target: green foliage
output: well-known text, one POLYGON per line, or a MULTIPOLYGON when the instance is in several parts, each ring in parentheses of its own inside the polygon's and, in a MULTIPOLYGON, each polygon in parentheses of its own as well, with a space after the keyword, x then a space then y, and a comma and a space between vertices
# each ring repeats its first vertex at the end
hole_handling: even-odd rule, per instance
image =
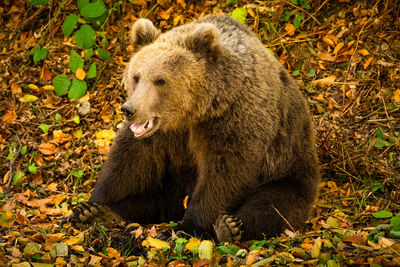
POLYGON ((54 118, 56 122, 57 121, 60 121, 61 119, 61 115, 58 113, 56 113, 54 118))
MULTIPOLYGON (((385 149, 385 148, 393 145, 400 141, 400 135, 396 137, 395 136, 391 134, 388 138, 386 138, 384 133, 383 133, 382 129, 378 127, 376 130, 376 138, 375 138, 371 141, 374 147, 378 149, 385 149)), ((393 153, 392 156, 393 158, 393 153)))
POLYGON ((33 56, 34 65, 35 63, 36 65, 39 61, 44 60, 48 57, 49 52, 48 49, 44 48, 43 48, 38 44, 30 51, 29 55, 33 56))
POLYGON ((228 6, 238 4, 239 0, 227 0, 225 4, 225 6, 228 6))
POLYGON ((74 14, 69 14, 66 18, 63 24, 62 29, 63 33, 68 37, 71 35, 74 29, 77 24, 78 20, 78 16, 74 14))
POLYGON ((87 85, 85 81, 79 80, 75 78, 72 81, 72 83, 70 89, 68 93, 68 97, 71 99, 78 99, 85 95, 85 94, 87 90, 87 85))
POLYGON ((392 212, 388 211, 385 211, 384 210, 374 213, 372 213, 372 216, 376 218, 391 218, 393 216, 392 212))
POLYGON ((300 75, 300 71, 299 70, 295 70, 291 73, 293 74, 291 75, 295 77, 300 75))
POLYGON ((29 0, 29 3, 32 5, 42 5, 49 4, 47 3, 51 0, 29 0))
POLYGON ((23 172, 19 172, 15 174, 12 179, 12 185, 16 185, 20 179, 24 176, 24 173, 23 172))
POLYGON ((60 74, 56 76, 53 81, 53 85, 55 90, 56 95, 61 96, 67 92, 69 87, 71 83, 67 75, 65 74, 60 74))
POLYGON ((75 73, 78 67, 79 68, 83 68, 84 64, 83 58, 77 53, 73 50, 71 50, 71 55, 70 53, 69 61, 68 65, 72 72, 75 73))
POLYGON ((98 52, 99 56, 102 60, 106 60, 110 58, 111 58, 111 56, 109 52, 103 49, 99 48, 98 50, 97 48, 97 54, 98 52))
POLYGON ((86 77, 89 79, 97 77, 96 76, 96 64, 97 63, 93 62, 90 67, 87 73, 86 72, 86 77))
POLYGON ((77 45, 83 49, 88 49, 92 47, 95 43, 96 39, 96 33, 94 29, 91 26, 87 25, 82 25, 79 30, 75 33, 75 40, 77 44, 77 45))
POLYGON ((245 23, 245 20, 247 16, 247 10, 244 8, 236 8, 232 13, 232 17, 237 20, 241 23, 245 23))
POLYGON ((97 18, 103 15, 107 12, 107 8, 102 0, 98 0, 91 2, 84 0, 86 1, 78 1, 78 7, 80 12, 83 17, 88 18, 97 18))
POLYGON ((42 131, 43 133, 47 133, 49 129, 49 125, 45 124, 40 124, 39 127, 42 131))

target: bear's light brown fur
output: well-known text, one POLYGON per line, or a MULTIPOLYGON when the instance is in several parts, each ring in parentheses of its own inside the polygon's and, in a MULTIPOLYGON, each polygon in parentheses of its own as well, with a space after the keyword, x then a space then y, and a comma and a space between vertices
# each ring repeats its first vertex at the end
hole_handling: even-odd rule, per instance
POLYGON ((186 231, 214 233, 213 225, 219 240, 257 239, 276 234, 288 227, 286 220, 293 226, 303 223, 309 214, 317 194, 319 171, 311 119, 308 108, 298 88, 279 63, 247 28, 226 15, 211 15, 162 34, 149 20, 141 19, 132 26, 132 41, 135 49, 124 76, 129 98, 122 108, 128 118, 124 126, 119 132, 89 202, 106 206, 126 220, 144 223, 158 223, 164 221, 184 219, 180 228, 186 231), (186 195, 190 196, 187 210, 183 209, 182 202, 186 195))

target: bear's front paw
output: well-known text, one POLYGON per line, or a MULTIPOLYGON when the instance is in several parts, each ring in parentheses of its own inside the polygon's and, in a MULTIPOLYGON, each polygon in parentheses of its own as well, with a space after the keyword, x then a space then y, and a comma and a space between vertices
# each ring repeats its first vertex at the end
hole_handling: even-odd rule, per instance
POLYGON ((78 225, 88 224, 92 224, 97 221, 105 225, 117 224, 123 221, 121 217, 113 212, 108 208, 102 205, 96 203, 88 202, 81 204, 75 208, 73 213, 67 220, 72 222, 78 225))
POLYGON ((242 238, 243 234, 243 230, 242 229, 243 223, 238 218, 228 215, 224 215, 217 219, 216 223, 214 227, 218 241, 223 242, 227 242, 238 241, 242 238))

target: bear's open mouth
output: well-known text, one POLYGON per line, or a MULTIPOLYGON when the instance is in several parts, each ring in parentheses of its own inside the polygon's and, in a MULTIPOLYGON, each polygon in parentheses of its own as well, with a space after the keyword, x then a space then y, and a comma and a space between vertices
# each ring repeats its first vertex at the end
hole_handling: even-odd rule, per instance
POLYGON ((131 124, 130 128, 132 132, 133 132, 135 137, 140 137, 149 132, 153 129, 154 123, 154 118, 152 118, 142 123, 135 123, 131 124))

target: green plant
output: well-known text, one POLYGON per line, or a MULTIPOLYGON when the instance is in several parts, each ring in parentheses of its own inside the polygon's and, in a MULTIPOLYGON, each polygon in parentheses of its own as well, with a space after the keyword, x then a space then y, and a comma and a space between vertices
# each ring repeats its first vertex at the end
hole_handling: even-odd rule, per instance
MULTIPOLYGON (((301 25, 301 23, 304 19, 304 17, 303 12, 295 11, 285 11, 285 21, 288 22, 292 17, 293 24, 296 29, 299 29, 301 25)), ((307 0, 290 0, 290 4, 291 3, 304 9, 310 10, 312 8, 311 7, 308 3, 307 5, 307 0)))
POLYGON ((78 99, 85 95, 88 88, 87 80, 98 77, 97 68, 96 63, 86 64, 93 55, 97 55, 101 60, 109 60, 112 56, 106 49, 108 42, 106 36, 101 30, 105 23, 110 13, 115 10, 123 1, 116 2, 112 8, 108 9, 104 2, 100 0, 91 1, 87 0, 78 0, 77 4, 78 6, 79 14, 69 14, 64 21, 62 27, 62 31, 65 36, 69 37, 73 34, 75 29, 78 28, 75 32, 74 37, 76 43, 84 52, 84 58, 77 52, 71 49, 68 65, 69 69, 77 76, 71 80, 66 74, 60 74, 55 77, 53 81, 55 92, 59 97, 67 93, 70 99, 78 99))
POLYGON ((43 48, 38 44, 30 51, 29 55, 32 56, 33 56, 33 60, 34 64, 36 64, 40 61, 45 60, 48 56, 49 52, 47 48, 43 48))

